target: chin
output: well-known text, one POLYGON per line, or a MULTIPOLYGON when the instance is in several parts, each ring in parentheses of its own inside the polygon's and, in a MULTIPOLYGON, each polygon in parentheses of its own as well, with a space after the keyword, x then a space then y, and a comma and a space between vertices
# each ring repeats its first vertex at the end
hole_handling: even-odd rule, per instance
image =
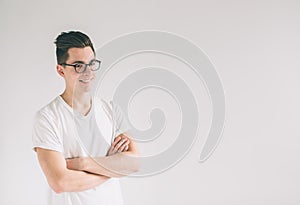
POLYGON ((92 90, 92 86, 87 86, 89 87, 84 87, 80 89, 84 92, 90 92, 92 90))
POLYGON ((93 84, 92 86, 92 84, 88 84, 86 85, 81 85, 76 87, 76 90, 81 93, 88 92, 90 92, 92 89, 93 84))

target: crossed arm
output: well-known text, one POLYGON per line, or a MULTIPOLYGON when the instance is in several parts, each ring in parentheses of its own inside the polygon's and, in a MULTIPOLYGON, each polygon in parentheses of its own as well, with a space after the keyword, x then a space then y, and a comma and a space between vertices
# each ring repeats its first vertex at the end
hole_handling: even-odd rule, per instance
POLYGON ((136 145, 132 138, 130 137, 129 133, 126 132, 119 135, 115 140, 108 152, 108 156, 102 157, 96 157, 94 158, 86 157, 67 159, 67 168, 72 170, 85 171, 91 173, 103 175, 109 177, 120 177, 128 175, 134 172, 138 171, 139 167, 138 155, 139 155, 136 145))
POLYGON ((67 192, 78 192, 93 188, 105 182, 111 177, 120 177, 125 176, 138 170, 139 168, 138 156, 139 154, 135 143, 128 133, 123 133, 117 137, 111 146, 106 157, 95 157, 97 158, 84 157, 74 158, 66 160, 62 154, 58 152, 41 148, 36 148, 40 165, 45 175, 50 186, 56 193, 67 192))

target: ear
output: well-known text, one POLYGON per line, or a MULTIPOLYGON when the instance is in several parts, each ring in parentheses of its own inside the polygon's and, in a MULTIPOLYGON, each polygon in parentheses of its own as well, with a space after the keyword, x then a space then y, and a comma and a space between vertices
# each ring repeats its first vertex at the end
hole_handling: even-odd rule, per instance
POLYGON ((64 67, 61 65, 56 65, 56 69, 58 74, 63 77, 65 76, 64 73, 64 67))

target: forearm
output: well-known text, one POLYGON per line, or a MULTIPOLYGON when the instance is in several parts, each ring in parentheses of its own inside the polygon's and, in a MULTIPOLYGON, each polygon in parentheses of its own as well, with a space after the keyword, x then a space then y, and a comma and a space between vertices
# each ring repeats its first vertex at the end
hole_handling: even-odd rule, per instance
POLYGON ((43 171, 51 188, 57 193, 66 192, 77 192, 87 190, 99 185, 106 181, 109 177, 97 175, 91 173, 87 173, 83 171, 73 170, 67 168, 66 160, 61 153, 51 150, 40 148, 36 148, 40 164, 43 171))
POLYGON ((93 157, 95 158, 88 157, 82 157, 67 159, 67 168, 74 170, 85 171, 96 174, 103 175, 109 177, 119 177, 126 176, 134 172, 138 171, 140 167, 139 156, 139 152, 135 143, 131 138, 129 141, 129 137, 125 136, 125 133, 118 136, 113 143, 110 148, 108 152, 108 156, 102 157, 93 157), (128 151, 124 151, 124 147, 128 145, 128 151))
POLYGON ((139 161, 137 156, 136 155, 129 152, 121 152, 123 153, 118 153, 113 155, 104 157, 86 158, 86 162, 84 164, 83 170, 89 172, 97 174, 100 174, 109 177, 119 177, 126 176, 132 173, 137 171, 139 168, 139 161))
POLYGON ((56 178, 52 183, 53 183, 51 187, 53 188, 56 193, 69 192, 78 192, 87 190, 95 187, 103 183, 109 179, 109 177, 94 174, 81 171, 70 170, 66 169, 65 171, 61 173, 61 175, 56 178))

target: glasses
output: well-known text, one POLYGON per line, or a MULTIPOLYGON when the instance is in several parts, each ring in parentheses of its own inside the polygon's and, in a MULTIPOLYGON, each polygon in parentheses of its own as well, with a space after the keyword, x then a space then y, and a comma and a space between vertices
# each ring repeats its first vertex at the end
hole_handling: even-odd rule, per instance
POLYGON ((90 67, 91 71, 95 71, 99 70, 101 62, 100 60, 92 60, 89 64, 81 63, 70 64, 64 63, 60 64, 63 66, 70 66, 74 67, 75 71, 75 72, 80 73, 81 73, 85 72, 88 66, 90 67))

